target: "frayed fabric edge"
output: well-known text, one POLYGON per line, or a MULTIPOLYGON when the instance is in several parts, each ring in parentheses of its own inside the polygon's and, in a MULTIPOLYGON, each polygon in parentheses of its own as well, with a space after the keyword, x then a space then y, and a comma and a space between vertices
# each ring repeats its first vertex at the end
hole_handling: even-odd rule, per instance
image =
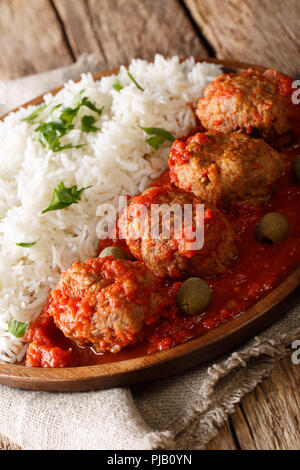
POLYGON ((151 450, 168 449, 177 449, 176 438, 190 425, 197 420, 188 435, 196 435, 195 429, 199 422, 200 416, 207 412, 207 415, 201 421, 201 439, 194 438, 193 445, 202 450, 217 434, 220 427, 225 423, 228 416, 234 413, 235 407, 247 393, 251 392, 262 380, 269 376, 275 364, 286 355, 288 346, 290 346, 295 339, 299 338, 300 332, 300 328, 297 328, 293 334, 285 334, 275 338, 262 340, 259 338, 255 338, 256 344, 248 349, 247 351, 235 352, 227 359, 223 363, 214 365, 208 369, 209 378, 204 381, 199 391, 199 401, 179 419, 174 425, 174 432, 168 431, 157 433, 153 432, 144 438, 151 450), (211 404, 214 391, 216 386, 220 380, 239 367, 246 367, 250 359, 262 357, 260 356, 266 356, 270 358, 266 363, 264 370, 257 371, 256 379, 246 380, 239 386, 239 391, 224 399, 223 403, 215 409, 210 412, 209 408, 211 404), (207 429, 205 433, 203 427, 207 429))

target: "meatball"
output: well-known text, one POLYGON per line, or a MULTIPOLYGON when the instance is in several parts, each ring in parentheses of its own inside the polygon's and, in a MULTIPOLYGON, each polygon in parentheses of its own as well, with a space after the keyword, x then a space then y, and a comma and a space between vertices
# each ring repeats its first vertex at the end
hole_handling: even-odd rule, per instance
POLYGON ((203 201, 207 201, 218 207, 225 208, 238 205, 245 202, 256 205, 265 203, 271 195, 284 167, 282 156, 261 139, 253 139, 246 134, 236 133, 227 135, 212 131, 205 133, 199 133, 185 141, 176 140, 171 150, 169 161, 171 181, 181 189, 191 191, 203 201))
POLYGON ((291 131, 297 113, 299 121, 299 107, 292 104, 292 79, 281 75, 278 71, 270 69, 263 72, 256 70, 250 69, 241 73, 231 74, 224 74, 220 76, 206 88, 203 98, 199 100, 196 113, 202 124, 207 129, 213 129, 225 133, 240 130, 249 134, 253 131, 265 138, 271 138, 277 135, 281 135, 291 131))
POLYGON ((198 212, 200 202, 194 195, 169 186, 153 187, 141 195, 134 198, 122 215, 119 221, 120 234, 124 237, 134 257, 144 261, 148 268, 157 276, 161 278, 172 277, 179 278, 187 275, 208 276, 222 273, 237 254, 236 241, 232 230, 227 220, 217 209, 213 209, 207 206, 204 209, 204 216, 198 212), (197 245, 194 235, 198 233, 194 229, 204 226, 204 246, 197 245), (162 216, 160 211, 162 207, 167 207, 167 213, 162 216), (144 208, 142 216, 141 208, 144 208), (189 211, 190 215, 186 217, 189 211))
POLYGON ((147 331, 157 323, 162 312, 170 303, 171 299, 159 280, 139 261, 115 260, 111 257, 90 259, 83 263, 76 263, 62 275, 58 284, 51 294, 48 311, 53 318, 56 326, 69 338, 84 346, 92 346, 97 353, 111 352, 116 353, 126 346, 131 345, 142 339, 147 331))

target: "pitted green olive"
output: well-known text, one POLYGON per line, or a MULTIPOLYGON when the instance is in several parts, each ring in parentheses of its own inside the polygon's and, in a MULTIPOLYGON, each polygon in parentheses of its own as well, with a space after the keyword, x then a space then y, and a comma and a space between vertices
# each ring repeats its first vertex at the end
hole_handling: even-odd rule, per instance
POLYGON ((188 315, 196 315, 204 312, 209 305, 211 301, 211 291, 207 283, 203 280, 199 278, 189 278, 183 283, 178 292, 177 297, 177 305, 182 311, 188 315))
POLYGON ((295 159, 293 167, 294 173, 298 181, 300 182, 300 155, 298 155, 295 159))
POLYGON ((289 230, 289 225, 287 220, 281 213, 272 212, 265 215, 261 220, 257 227, 256 232, 256 237, 258 241, 263 242, 268 242, 274 244, 276 244, 284 240, 288 234, 289 230))
POLYGON ((99 257, 102 258, 107 257, 109 256, 114 258, 115 259, 126 259, 126 256, 124 252, 121 248, 113 246, 105 248, 100 254, 99 257))

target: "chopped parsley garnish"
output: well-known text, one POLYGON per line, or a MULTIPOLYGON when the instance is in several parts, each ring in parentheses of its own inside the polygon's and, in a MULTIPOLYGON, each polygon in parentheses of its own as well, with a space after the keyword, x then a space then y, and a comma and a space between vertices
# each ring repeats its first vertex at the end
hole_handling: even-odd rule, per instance
POLYGON ((95 104, 90 101, 89 101, 87 97, 83 97, 79 105, 79 107, 85 106, 99 115, 99 118, 102 114, 104 109, 104 107, 100 108, 97 108, 95 104))
POLYGON ((26 118, 22 119, 22 121, 29 122, 27 123, 33 124, 39 116, 47 107, 46 103, 37 109, 26 118))
POLYGON ((16 243, 16 246, 26 248, 31 248, 35 246, 39 241, 38 239, 37 241, 30 243, 16 243))
MULTIPOLYGON (((105 107, 99 108, 86 97, 82 97, 83 90, 78 95, 76 99, 76 108, 67 107, 63 109, 57 120, 46 122, 40 121, 35 130, 37 134, 36 139, 45 147, 47 147, 54 152, 59 152, 68 149, 79 148, 84 145, 75 145, 70 144, 64 145, 61 144, 61 138, 65 136, 74 129, 77 116, 81 107, 86 107, 97 114, 100 118, 105 107)), ((84 116, 81 121, 81 130, 84 132, 95 132, 101 130, 94 125, 96 122, 96 118, 92 116, 84 116)), ((45 104, 33 112, 29 117, 23 120, 31 124, 35 124, 39 116, 48 106, 45 104)), ((58 105, 51 109, 50 114, 56 109, 63 105, 58 105)))
POLYGON ((127 72, 127 73, 129 77, 139 90, 144 91, 144 88, 141 87, 135 79, 130 72, 127 72))
MULTIPOLYGON (((61 146, 60 142, 60 138, 64 136, 71 130, 75 127, 71 124, 67 124, 60 120, 56 121, 45 123, 41 123, 35 130, 37 133, 37 139, 42 145, 44 147, 48 146, 53 152, 57 152, 61 151, 65 149, 74 148, 72 145, 61 146)), ((78 148, 80 146, 74 146, 78 148)))
POLYGON ((116 79, 113 85, 114 89, 119 92, 124 88, 121 83, 119 77, 116 77, 116 79))
POLYGON ((66 107, 68 108, 64 108, 62 113, 59 118, 60 121, 67 125, 72 125, 74 120, 76 117, 80 108, 78 107, 74 108, 66 107))
POLYGON ((80 104, 82 98, 81 98, 85 91, 85 89, 81 89, 83 90, 80 90, 76 96, 74 101, 76 105, 76 106, 80 104))
POLYGON ((90 132, 95 132, 99 131, 99 128, 94 125, 96 122, 97 121, 95 117, 87 115, 83 117, 81 121, 81 128, 83 132, 92 133, 90 132))
POLYGON ((12 319, 9 321, 8 328, 8 332, 10 333, 17 338, 23 338, 26 333, 29 327, 29 322, 20 322, 16 320, 12 319))
POLYGON ((143 127, 139 126, 147 135, 151 136, 150 138, 146 139, 146 141, 150 146, 156 150, 158 150, 162 144, 166 142, 167 141, 169 141, 173 143, 176 139, 175 138, 170 132, 165 130, 166 129, 151 127, 143 127))
POLYGON ((53 190, 52 198, 50 204, 47 208, 42 211, 42 214, 52 211, 59 210, 69 207, 73 204, 77 204, 81 198, 83 192, 92 187, 91 186, 78 190, 77 186, 75 185, 69 188, 68 189, 62 181, 58 186, 58 187, 53 190))
MULTIPOLYGON (((36 123, 41 113, 45 111, 50 105, 45 104, 41 106, 31 114, 31 115, 26 118, 25 118, 21 120, 27 122, 32 125, 36 123)), ((50 108, 46 114, 45 118, 51 115, 53 112, 54 111, 62 106, 63 105, 59 104, 51 108, 50 108)))

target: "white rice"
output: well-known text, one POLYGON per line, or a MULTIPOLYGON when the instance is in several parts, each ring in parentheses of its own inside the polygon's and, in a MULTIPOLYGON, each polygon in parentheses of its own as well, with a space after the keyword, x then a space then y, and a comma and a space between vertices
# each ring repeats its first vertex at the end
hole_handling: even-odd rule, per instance
MULTIPOLYGON (((63 143, 75 145, 84 142, 89 143, 85 147, 54 153, 35 141, 35 127, 23 121, 36 108, 24 109, 10 114, 0 125, 0 335, 0 361, 13 362, 20 359, 24 353, 24 340, 14 338, 7 330, 10 317, 23 322, 32 320, 39 315, 51 288, 57 283, 60 273, 77 260, 84 260, 95 255, 97 246, 96 226, 99 222, 96 212, 101 213, 101 203, 112 203, 117 207, 119 194, 134 195, 140 192, 167 167, 167 160, 170 143, 166 143, 156 152, 147 144, 145 135, 138 125, 145 127, 161 127, 180 137, 187 133, 195 126, 195 118, 190 105, 201 96, 206 85, 222 72, 219 66, 205 63, 196 64, 192 58, 181 64, 176 56, 169 60, 157 55, 153 64, 135 59, 130 66, 130 72, 139 84, 144 88, 144 92, 138 89, 128 76, 125 68, 121 69, 119 77, 124 89, 118 92, 114 89, 115 76, 105 77, 95 83, 91 75, 85 73, 79 83, 69 82, 54 98, 49 94, 44 97, 47 104, 74 107, 76 97, 80 91, 99 107, 106 109, 96 125, 103 130, 93 134, 82 133, 79 126, 64 137, 63 143), (41 211, 49 205, 53 189, 62 181, 68 187, 76 184, 78 188, 93 186, 81 196, 80 202, 65 209, 41 215, 41 211), (16 243, 38 241, 31 249, 18 247, 16 243)), ((80 113, 98 116, 85 108, 80 113)), ((58 118, 60 109, 53 113, 50 120, 58 118)))

